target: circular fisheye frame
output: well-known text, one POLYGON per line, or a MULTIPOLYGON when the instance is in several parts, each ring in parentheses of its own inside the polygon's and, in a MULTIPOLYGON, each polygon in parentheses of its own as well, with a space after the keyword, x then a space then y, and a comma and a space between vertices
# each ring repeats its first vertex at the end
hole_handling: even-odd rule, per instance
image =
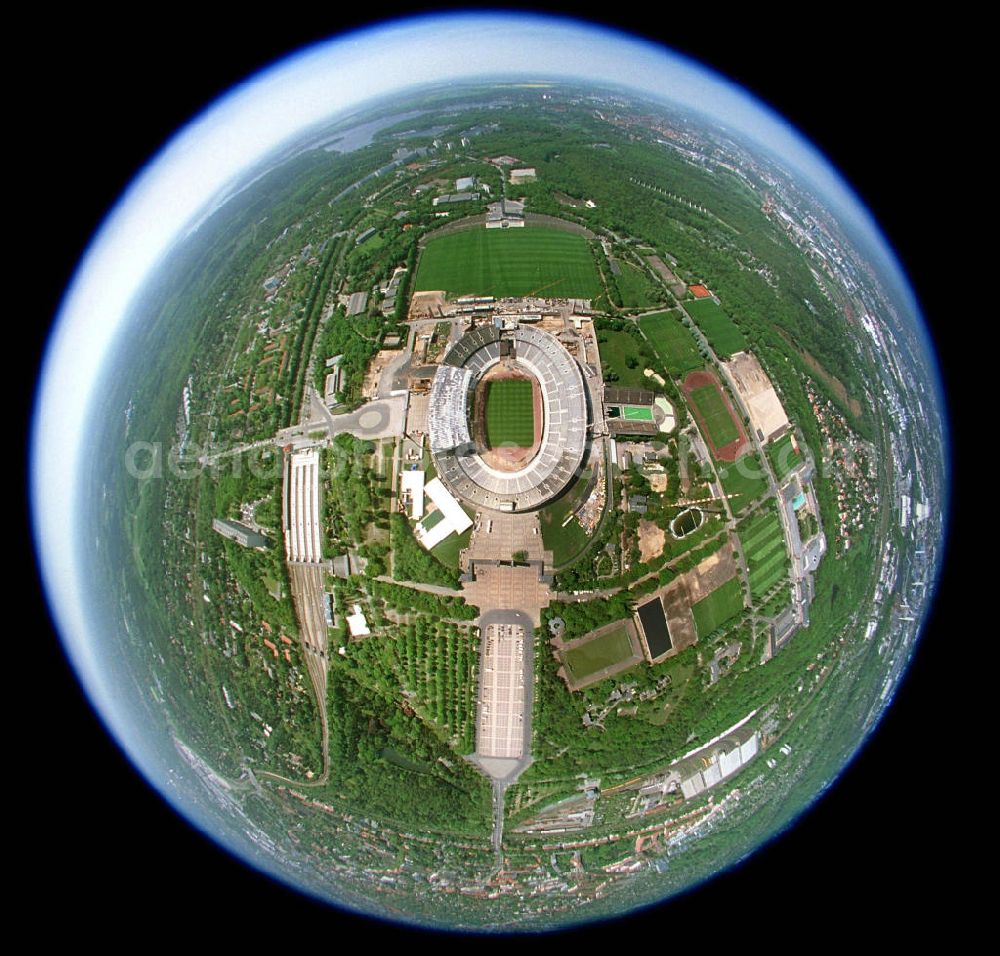
POLYGON ((698 887, 751 855, 792 823, 843 772, 890 705, 924 624, 942 563, 949 476, 946 416, 933 346, 905 274, 865 207, 812 145, 747 91, 660 45, 589 23, 522 13, 438 14, 378 24, 304 49, 236 86, 175 135, 135 178, 97 232, 67 290, 46 353, 32 426, 32 518, 45 591, 67 656, 108 734, 171 807, 242 862, 326 904, 413 927, 475 932, 544 932, 619 917, 698 887))

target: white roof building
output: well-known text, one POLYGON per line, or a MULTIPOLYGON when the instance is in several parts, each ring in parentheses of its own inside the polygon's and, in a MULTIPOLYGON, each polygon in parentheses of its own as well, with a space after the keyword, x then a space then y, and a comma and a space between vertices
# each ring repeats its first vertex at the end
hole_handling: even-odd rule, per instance
POLYGON ((423 490, 435 505, 437 509, 415 528, 416 537, 425 548, 430 550, 454 532, 461 533, 471 525, 472 521, 457 500, 437 477, 423 486, 423 490))
POLYGON ((421 544, 428 550, 432 549, 451 534, 454 529, 450 522, 445 518, 442 519, 427 529, 423 524, 417 526, 416 534, 421 544))
POLYGON ((425 492, 442 512, 445 518, 457 533, 461 533, 472 524, 472 520, 461 506, 457 500, 444 485, 439 478, 435 477, 432 481, 425 485, 425 492))
POLYGON ((283 493, 283 528, 287 561, 293 562, 320 563, 323 559, 320 524, 321 512, 319 498, 320 476, 320 457, 318 449, 313 448, 295 452, 287 457, 283 493))
POLYGON ((400 490, 402 495, 409 495, 411 504, 410 517, 415 520, 421 520, 424 515, 424 508, 425 472, 421 470, 402 471, 400 490))
POLYGON ((359 605, 355 604, 353 608, 353 614, 347 616, 346 619, 351 637, 358 637, 367 636, 371 633, 364 615, 359 605))

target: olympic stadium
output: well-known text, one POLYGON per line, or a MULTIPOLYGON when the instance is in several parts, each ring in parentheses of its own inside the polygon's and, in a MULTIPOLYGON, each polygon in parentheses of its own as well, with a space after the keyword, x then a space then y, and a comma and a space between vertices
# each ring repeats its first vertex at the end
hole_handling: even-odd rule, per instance
POLYGON ((520 326, 503 330, 492 324, 472 329, 450 348, 432 382, 428 419, 430 448, 438 475, 455 495, 478 506, 499 511, 533 511, 561 493, 580 466, 585 451, 588 414, 585 386, 579 366, 553 335, 539 329, 520 326), (532 383, 534 439, 527 447, 491 447, 483 424, 491 402, 489 384, 511 378, 532 383))

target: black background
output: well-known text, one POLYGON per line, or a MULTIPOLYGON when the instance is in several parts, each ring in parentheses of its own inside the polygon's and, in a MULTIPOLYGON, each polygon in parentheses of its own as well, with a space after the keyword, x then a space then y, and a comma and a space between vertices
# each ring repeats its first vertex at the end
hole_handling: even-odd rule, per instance
MULTIPOLYGON (((258 876, 195 833, 144 784, 102 730, 65 664, 35 584, 27 621, 39 650, 37 676, 44 681, 43 733, 27 758, 28 780, 18 787, 33 838, 24 887, 82 934, 125 940, 138 931, 177 946, 189 939, 232 943, 282 941, 295 946, 333 945, 360 931, 369 945, 405 938, 406 932, 328 909, 258 876)), ((692 939, 718 945, 727 927, 739 938, 850 941, 865 923, 874 922, 893 935, 905 924, 920 928, 937 924, 953 888, 955 858, 942 823, 956 807, 944 797, 951 771, 940 772, 944 742, 938 729, 943 696, 954 695, 947 648, 956 577, 949 561, 937 605, 911 672, 875 736, 829 794, 794 828, 738 868, 687 896, 618 924, 569 933, 572 943, 650 932, 665 946, 692 939)), ((956 268, 942 249, 954 213, 942 192, 950 177, 960 176, 959 162, 947 147, 959 99, 958 54, 941 45, 932 24, 912 23, 904 39, 886 25, 842 8, 820 25, 763 11, 721 15, 717 8, 692 7, 643 16, 601 10, 604 20, 663 41, 749 88, 806 134, 857 189, 900 254, 939 342, 946 383, 953 402, 961 401, 939 270, 956 268)), ((181 16, 148 26, 89 18, 27 40, 32 57, 25 136, 28 180, 37 175, 43 213, 31 221, 39 235, 35 243, 24 395, 29 395, 51 317, 92 232, 129 181, 177 128, 237 81, 301 45, 355 24, 344 16, 318 19, 315 9, 289 7, 240 26, 181 16)), ((413 9, 382 5, 381 16, 413 9)))

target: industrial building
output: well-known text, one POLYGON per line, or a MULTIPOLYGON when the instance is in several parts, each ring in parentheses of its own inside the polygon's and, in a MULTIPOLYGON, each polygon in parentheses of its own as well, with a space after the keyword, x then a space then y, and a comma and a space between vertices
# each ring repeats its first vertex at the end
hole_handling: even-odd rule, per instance
POLYGON ((268 545, 266 537, 247 525, 232 520, 213 518, 212 526, 215 531, 227 538, 234 541, 244 547, 257 548, 264 548, 268 545))
POLYGON ((347 306, 346 313, 348 317, 354 316, 363 313, 367 306, 368 296, 368 292, 355 292, 350 295, 347 306))
POLYGON ((488 204, 487 220, 485 224, 487 229, 523 227, 525 223, 524 212, 524 203, 512 200, 503 199, 497 202, 488 204))
POLYGON ((479 192, 458 192, 460 193, 448 194, 433 198, 432 205, 436 207, 440 205, 478 201, 480 197, 479 192))

